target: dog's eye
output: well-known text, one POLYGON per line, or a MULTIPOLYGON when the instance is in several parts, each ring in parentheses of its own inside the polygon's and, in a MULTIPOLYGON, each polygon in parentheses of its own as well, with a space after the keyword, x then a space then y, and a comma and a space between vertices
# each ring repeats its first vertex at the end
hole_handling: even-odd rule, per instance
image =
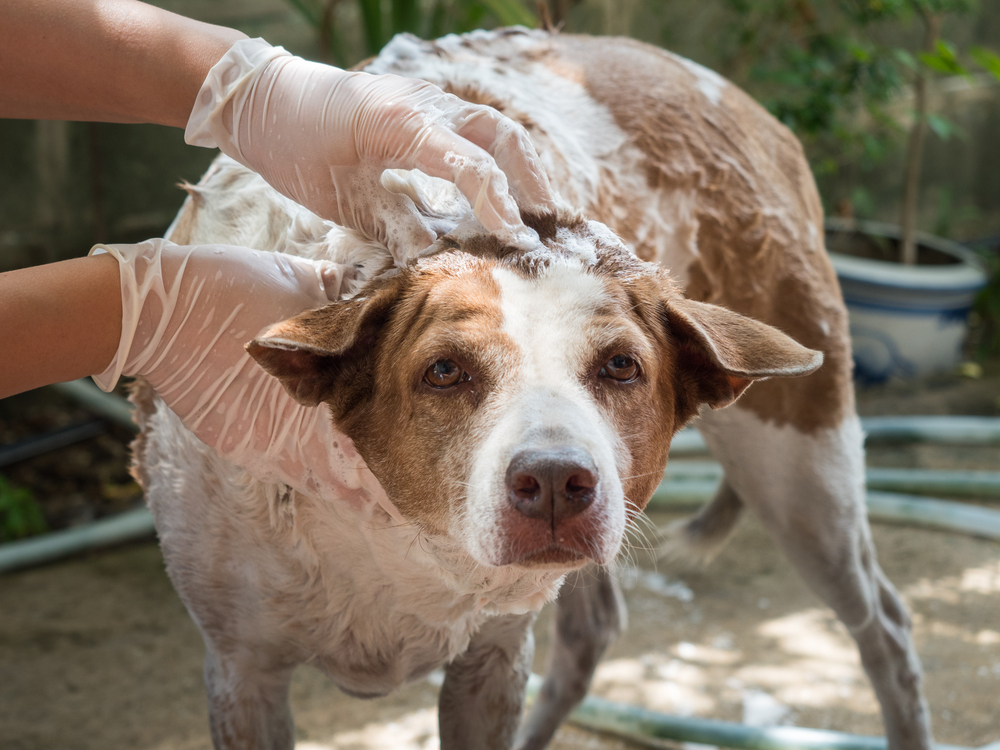
POLYGON ((612 379, 623 383, 632 382, 639 376, 639 367, 637 362, 633 358, 623 354, 618 354, 613 357, 604 365, 600 371, 600 376, 612 379))
POLYGON ((424 381, 431 386, 435 388, 447 388, 456 385, 469 379, 468 374, 463 371, 462 368, 453 361, 442 359, 433 363, 426 371, 424 377, 424 381))

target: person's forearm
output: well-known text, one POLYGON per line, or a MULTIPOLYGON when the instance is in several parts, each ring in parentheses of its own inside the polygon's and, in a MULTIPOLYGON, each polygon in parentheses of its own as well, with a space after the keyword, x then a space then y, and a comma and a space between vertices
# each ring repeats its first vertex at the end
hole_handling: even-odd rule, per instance
POLYGON ((118 122, 143 122, 184 127, 196 96, 208 72, 232 44, 246 36, 241 32, 192 20, 133 0, 4 0, 0 5, 0 68, 5 79, 0 91, 0 117, 118 122))
POLYGON ((119 264, 107 255, 77 259, 0 274, 0 398, 51 383, 75 379, 103 371, 114 356, 121 336, 122 309, 119 264))

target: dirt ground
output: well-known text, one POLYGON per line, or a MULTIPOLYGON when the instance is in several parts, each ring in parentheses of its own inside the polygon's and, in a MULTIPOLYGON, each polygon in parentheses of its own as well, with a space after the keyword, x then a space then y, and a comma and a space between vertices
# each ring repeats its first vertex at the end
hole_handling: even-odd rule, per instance
MULTIPOLYGON (((754 520, 747 519, 723 553, 706 569, 658 563, 638 547, 631 555, 637 564, 620 570, 630 611, 630 627, 599 668, 593 691, 596 695, 665 712, 753 723, 782 723, 870 734, 881 734, 878 708, 847 632, 807 590, 754 520)), ((167 580, 158 548, 151 541, 0 577, 0 747, 11 750, 74 749, 198 750, 211 748, 201 673, 203 649, 199 634, 167 580)), ((1000 739, 1000 543, 949 533, 876 524, 874 532, 881 563, 911 607, 938 741, 975 748, 1000 739)), ((363 701, 344 696, 319 673, 303 667, 296 674, 291 693, 300 750, 436 749, 436 687, 431 679, 381 700, 363 701)), ((1000 413, 1000 373, 988 371, 988 377, 974 382, 950 378, 866 390, 859 405, 863 413, 1000 413)), ((871 447, 870 465, 1000 469, 1000 449, 915 446, 871 447)), ((562 730, 552 747, 558 750, 606 750, 636 747, 620 740, 569 727, 562 730)), ((544 666, 547 612, 539 621, 536 672, 544 666)), ((678 516, 654 512, 651 522, 660 527, 678 516)))

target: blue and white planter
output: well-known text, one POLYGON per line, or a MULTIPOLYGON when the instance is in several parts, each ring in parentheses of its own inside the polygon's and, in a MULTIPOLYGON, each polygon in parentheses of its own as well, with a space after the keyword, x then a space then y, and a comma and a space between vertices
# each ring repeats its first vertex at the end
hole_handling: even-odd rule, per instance
MULTIPOLYGON (((839 280, 848 309, 855 364, 855 378, 863 382, 881 382, 893 377, 911 377, 948 371, 959 363, 967 329, 966 320, 977 294, 987 282, 987 276, 982 263, 973 252, 958 244, 938 237, 921 234, 916 237, 919 245, 932 248, 956 259, 955 264, 916 266, 905 266, 899 263, 855 257, 831 252, 830 258, 839 280)), ((839 232, 856 232, 898 241, 900 228, 890 224, 829 218, 826 223, 827 236, 839 232)))

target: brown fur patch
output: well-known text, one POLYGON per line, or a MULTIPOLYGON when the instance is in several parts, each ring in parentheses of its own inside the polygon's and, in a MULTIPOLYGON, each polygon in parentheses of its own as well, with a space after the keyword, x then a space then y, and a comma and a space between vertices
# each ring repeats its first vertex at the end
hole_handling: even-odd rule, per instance
POLYGON ((139 427, 139 431, 130 444, 131 458, 130 473, 137 483, 145 490, 149 485, 147 470, 146 452, 149 434, 149 421, 156 409, 154 401, 155 393, 152 387, 145 379, 138 378, 129 386, 129 400, 135 407, 133 418, 139 427))
POLYGON ((537 127, 533 120, 523 112, 513 109, 510 104, 476 86, 469 84, 461 85, 445 82, 441 87, 446 93, 450 93, 467 102, 491 107, 504 114, 530 131, 537 127))
MULTIPOLYGON (((849 337, 837 282, 822 247, 822 211, 815 186, 800 145, 791 133, 735 86, 726 86, 717 105, 700 93, 693 72, 662 50, 631 40, 560 36, 551 39, 551 46, 559 55, 558 69, 581 72, 588 92, 611 111, 616 121, 648 159, 647 182, 652 190, 686 190, 696 194, 699 257, 691 275, 691 296, 712 301, 786 331, 806 347, 823 351, 827 362, 816 374, 805 379, 772 381, 751 390, 738 406, 752 410, 763 419, 809 431, 839 424, 853 407, 849 337), (810 225, 817 239, 810 240, 810 225)), ((598 219, 607 223, 635 243, 637 217, 614 215, 622 195, 609 185, 610 197, 587 208, 598 219)), ((652 255, 651 248, 636 247, 642 258, 652 255)))
POLYGON ((553 212, 537 213, 522 211, 520 216, 525 225, 535 230, 538 234, 543 243, 548 243, 555 239, 557 229, 561 227, 571 231, 578 231, 585 222, 581 213, 563 208, 553 212))
POLYGON ((463 84, 445 83, 441 88, 446 92, 454 95, 466 102, 488 106, 503 112, 506 107, 506 103, 497 97, 481 88, 467 83, 463 84))

